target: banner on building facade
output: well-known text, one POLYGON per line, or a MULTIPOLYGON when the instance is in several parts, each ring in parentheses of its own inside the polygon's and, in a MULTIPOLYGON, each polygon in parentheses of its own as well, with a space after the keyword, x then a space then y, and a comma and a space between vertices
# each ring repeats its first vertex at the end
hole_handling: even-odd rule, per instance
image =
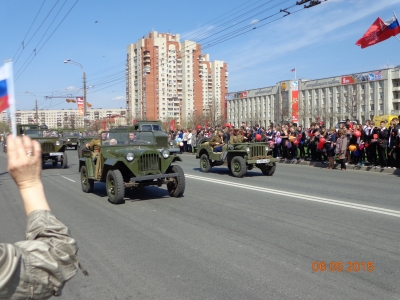
POLYGON ((77 102, 79 116, 84 116, 84 102, 82 97, 76 97, 76 104, 77 102))
POLYGON ((298 123, 299 117, 299 105, 298 100, 299 96, 298 81, 292 81, 291 85, 292 95, 292 122, 297 123, 298 123))
POLYGON ((359 82, 364 82, 371 81, 380 80, 383 78, 382 75, 382 71, 374 71, 376 72, 366 73, 356 74, 348 76, 343 76, 342 79, 342 84, 351 84, 359 82))

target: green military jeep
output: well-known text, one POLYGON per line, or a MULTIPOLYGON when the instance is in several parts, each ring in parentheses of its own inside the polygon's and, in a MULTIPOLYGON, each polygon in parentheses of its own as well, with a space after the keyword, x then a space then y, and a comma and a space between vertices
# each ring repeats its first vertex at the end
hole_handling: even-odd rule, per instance
POLYGON ((200 160, 200 169, 204 172, 210 172, 212 167, 226 165, 234 177, 242 177, 246 174, 247 170, 251 170, 255 167, 259 168, 265 176, 271 176, 275 173, 277 159, 272 157, 272 152, 267 143, 241 143, 233 144, 229 143, 223 146, 223 152, 213 152, 213 148, 209 144, 209 138, 203 138, 198 141, 196 152, 196 158, 200 160))
POLYGON ((128 142, 128 131, 122 130, 116 130, 112 131, 104 131, 101 135, 101 144, 99 153, 94 153, 89 150, 83 150, 79 163, 79 167, 81 175, 82 190, 87 193, 93 192, 94 181, 105 182, 109 201, 115 204, 124 202, 125 188, 131 188, 135 187, 140 188, 152 185, 161 186, 165 183, 170 196, 179 197, 183 195, 185 188, 185 178, 184 173, 181 167, 172 163, 182 161, 180 157, 170 154, 169 149, 157 149, 155 132, 147 131, 149 132, 142 131, 136 132, 136 138, 134 142, 130 144, 128 142))
POLYGON ((38 141, 41 145, 42 155, 42 159, 43 165, 51 159, 53 166, 57 166, 59 162, 62 168, 64 169, 68 167, 68 158, 66 152, 66 146, 60 138, 58 131, 53 129, 49 131, 46 125, 17 125, 17 129, 18 135, 27 135, 32 139, 38 141))
POLYGON ((62 134, 63 141, 66 146, 69 147, 73 147, 76 151, 78 147, 78 143, 79 133, 75 131, 66 131, 64 130, 62 134))

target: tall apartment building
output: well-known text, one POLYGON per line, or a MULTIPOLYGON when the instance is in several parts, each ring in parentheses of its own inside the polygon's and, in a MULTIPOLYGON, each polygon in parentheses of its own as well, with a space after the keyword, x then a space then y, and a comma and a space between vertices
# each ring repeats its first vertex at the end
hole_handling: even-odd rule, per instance
POLYGON ((126 92, 128 120, 141 119, 169 121, 173 119, 184 127, 191 125, 206 115, 211 120, 226 120, 226 111, 225 98, 228 89, 227 70, 227 64, 222 61, 209 62, 209 54, 201 54, 201 45, 186 40, 180 43, 180 34, 159 33, 153 30, 148 36, 140 39, 134 44, 127 45, 127 81, 126 92))
MULTIPOLYGON (((57 110, 39 109, 37 119, 39 124, 44 124, 51 128, 83 128, 84 125, 83 120, 83 116, 79 116, 78 109, 65 109, 57 110)), ((91 108, 86 110, 90 122, 101 120, 104 118, 109 118, 119 125, 126 125, 126 109, 121 108, 119 109, 101 109, 91 108)), ((36 123, 36 110, 16 110, 16 124, 32 124, 36 123)), ((9 116, 7 115, 7 111, 0 112, 0 121, 8 123, 10 122, 9 116)))
POLYGON ((400 66, 393 68, 369 71, 360 73, 346 74, 339 76, 310 80, 303 79, 282 81, 273 86, 231 93, 227 94, 228 110, 228 122, 238 127, 243 121, 250 125, 259 124, 266 127, 271 123, 283 123, 297 119, 296 123, 309 127, 312 122, 319 119, 325 122, 328 127, 348 118, 363 123, 374 116, 385 115, 400 115, 400 66))

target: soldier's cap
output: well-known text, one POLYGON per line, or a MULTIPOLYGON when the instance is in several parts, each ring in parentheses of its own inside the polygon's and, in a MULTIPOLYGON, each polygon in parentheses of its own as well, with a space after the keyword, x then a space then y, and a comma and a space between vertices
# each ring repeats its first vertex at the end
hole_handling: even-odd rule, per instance
POLYGON ((99 131, 98 129, 98 134, 100 134, 104 131, 101 129, 99 131))
POLYGON ((239 131, 241 129, 237 128, 232 129, 235 131, 239 131))

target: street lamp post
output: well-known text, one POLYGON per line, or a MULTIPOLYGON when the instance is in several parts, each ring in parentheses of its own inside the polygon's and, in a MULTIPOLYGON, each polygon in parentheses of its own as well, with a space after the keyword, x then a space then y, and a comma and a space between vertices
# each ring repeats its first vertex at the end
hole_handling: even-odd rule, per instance
POLYGON ((84 128, 85 130, 87 126, 86 119, 86 112, 87 114, 86 105, 86 90, 87 92, 86 83, 86 75, 83 67, 79 62, 73 61, 69 59, 68 59, 64 61, 64 63, 68 63, 77 65, 81 67, 83 75, 83 90, 84 94, 83 97, 84 115, 84 128))
POLYGON ((37 99, 36 95, 28 91, 25 91, 25 93, 33 95, 35 98, 35 112, 36 110, 35 116, 35 120, 37 125, 39 124, 38 121, 38 108, 37 99))

